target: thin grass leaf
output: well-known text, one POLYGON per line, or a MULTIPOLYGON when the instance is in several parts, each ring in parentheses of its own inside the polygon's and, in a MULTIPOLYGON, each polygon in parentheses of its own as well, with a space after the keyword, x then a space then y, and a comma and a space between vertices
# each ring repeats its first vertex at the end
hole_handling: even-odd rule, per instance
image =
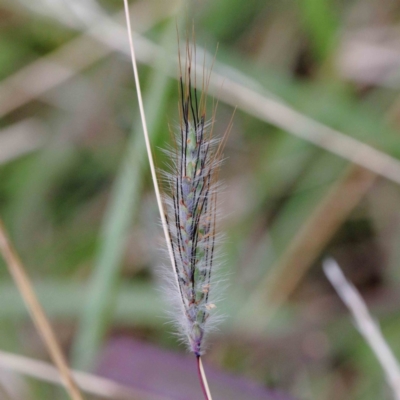
POLYGON ((84 399, 72 375, 67 363, 66 359, 56 338, 56 336, 38 299, 28 276, 23 265, 14 249, 1 220, 0 221, 0 250, 10 272, 30 314, 38 332, 40 335, 54 363, 58 369, 66 390, 72 400, 82 400, 84 399))

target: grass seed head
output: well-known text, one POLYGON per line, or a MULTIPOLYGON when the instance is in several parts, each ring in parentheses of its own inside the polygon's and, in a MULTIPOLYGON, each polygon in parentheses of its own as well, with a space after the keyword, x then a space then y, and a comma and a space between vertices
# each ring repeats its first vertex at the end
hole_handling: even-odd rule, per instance
POLYGON ((209 77, 203 68, 202 90, 200 95, 196 85, 196 77, 192 69, 193 57, 196 48, 187 43, 185 65, 183 68, 179 57, 180 70, 179 89, 180 93, 179 110, 180 120, 179 131, 173 134, 174 146, 168 153, 171 159, 171 171, 163 174, 167 181, 168 193, 164 197, 166 216, 174 262, 173 288, 169 296, 177 307, 174 312, 181 334, 185 339, 190 350, 199 356, 204 352, 204 338, 213 322, 213 311, 216 307, 213 298, 219 289, 215 286, 214 271, 216 264, 215 256, 217 237, 216 230, 218 179, 218 174, 221 161, 224 139, 213 138, 215 111, 209 122, 206 117, 206 100, 209 77))

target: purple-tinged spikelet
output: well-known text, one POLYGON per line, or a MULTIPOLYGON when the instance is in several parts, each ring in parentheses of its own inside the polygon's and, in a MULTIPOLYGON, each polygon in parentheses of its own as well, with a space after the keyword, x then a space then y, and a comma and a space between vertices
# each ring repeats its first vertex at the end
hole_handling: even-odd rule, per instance
POLYGON ((170 295, 178 298, 172 299, 181 315, 176 318, 182 335, 187 341, 189 349, 199 356, 204 352, 204 338, 212 318, 212 310, 216 307, 212 300, 215 294, 213 270, 215 266, 216 222, 217 180, 225 136, 222 140, 214 139, 212 134, 214 119, 214 114, 210 122, 206 122, 206 109, 205 102, 208 83, 203 75, 202 92, 200 98, 193 80, 191 68, 192 49, 188 44, 186 54, 186 64, 183 78, 181 69, 181 75, 179 83, 180 95, 179 109, 180 113, 180 130, 175 136, 175 148, 168 152, 172 160, 172 171, 165 174, 170 194, 163 196, 166 207, 166 216, 174 262, 175 277, 173 278, 175 294, 170 295))

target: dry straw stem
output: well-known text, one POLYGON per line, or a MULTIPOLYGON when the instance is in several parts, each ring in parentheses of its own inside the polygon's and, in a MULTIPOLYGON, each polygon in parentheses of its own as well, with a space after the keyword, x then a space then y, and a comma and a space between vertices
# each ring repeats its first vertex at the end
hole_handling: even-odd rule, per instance
POLYGON ((8 393, 7 389, 0 385, 0 398, 3 400, 17 400, 17 399, 9 393, 8 393))
POLYGON ((219 99, 240 109, 264 121, 272 124, 319 147, 350 161, 375 173, 383 176, 399 184, 400 180, 400 162, 395 158, 366 144, 314 120, 302 114, 280 100, 256 92, 241 84, 214 74, 210 83, 210 94, 216 95, 219 99), (221 90, 217 90, 218 85, 223 85, 221 90))
POLYGON ((21 262, 9 239, 2 222, 0 219, 0 250, 6 263, 8 268, 29 311, 37 329, 45 344, 53 361, 57 367, 59 371, 65 387, 72 400, 84 400, 73 378, 69 369, 65 358, 58 343, 55 335, 37 298, 29 279, 21 262))
MULTIPOLYGON (((271 310, 268 315, 260 325, 260 329, 267 325, 269 320, 274 316, 278 308, 286 301, 296 288, 328 242, 368 192, 376 181, 379 175, 361 167, 355 164, 351 164, 333 185, 296 235, 283 256, 260 283, 240 313, 240 317, 255 309, 262 308, 264 304, 272 304, 271 310)), ((386 114, 387 121, 395 123, 393 117, 398 111, 398 104, 396 101, 386 114)))
MULTIPOLYGON (((270 123, 345 159, 364 167, 395 182, 400 184, 400 162, 387 154, 312 119, 290 107, 281 100, 274 96, 256 91, 241 83, 227 77, 233 73, 237 76, 244 75, 220 63, 216 63, 214 73, 210 81, 209 94, 266 122, 270 123), (219 75, 215 71, 220 71, 219 75)), ((38 96, 43 95, 45 91, 65 81, 79 71, 111 53, 111 49, 129 55, 129 49, 123 45, 125 36, 121 28, 115 23, 110 23, 110 18, 102 18, 100 23, 91 28, 83 35, 63 46, 49 56, 35 62, 19 71, 4 82, 0 87, 0 95, 4 100, 0 107, 0 117, 38 96), (34 85, 38 81, 41 85, 34 85), (91 39, 96 38, 97 43, 91 39)), ((152 65, 157 53, 162 51, 159 47, 149 40, 137 35, 136 40, 141 45, 137 47, 137 59, 144 63, 152 65)), ((175 72, 168 71, 172 77, 176 79, 175 72)), ((195 69, 201 71, 203 66, 199 65, 195 69)), ((164 9, 159 17, 165 13, 164 9)))
MULTIPOLYGON (((140 390, 131 388, 117 383, 111 380, 91 374, 72 370, 74 378, 81 389, 87 393, 93 395, 106 399, 121 400, 173 400, 169 397, 156 395, 140 390)), ((60 385, 62 381, 58 372, 52 365, 46 362, 2 351, 0 351, 0 367, 23 375, 43 381, 60 385)))
POLYGON ((329 240, 363 198, 375 182, 377 175, 365 169, 353 164, 348 167, 340 179, 336 181, 311 215, 307 220, 276 265, 272 267, 272 272, 267 274, 253 293, 249 301, 240 313, 241 317, 251 310, 262 308, 266 304, 271 305, 270 313, 259 326, 260 330, 266 326, 269 320, 280 306, 284 303, 296 287, 329 240))
POLYGON ((323 267, 326 275, 342 300, 351 312, 353 316, 359 331, 375 354, 383 369, 388 383, 393 391, 396 400, 400 400, 400 370, 399 365, 393 353, 386 342, 378 325, 370 314, 366 305, 358 291, 351 283, 347 281, 344 275, 336 261, 332 259, 325 259, 323 267))
MULTIPOLYGON (((208 91, 210 95, 259 119, 272 124, 296 136, 345 159, 399 184, 400 184, 400 161, 393 157, 373 147, 325 125, 297 111, 275 96, 270 94, 262 93, 250 88, 244 84, 229 78, 232 74, 245 78, 242 74, 216 61, 214 71, 209 81, 208 91)), ((150 51, 162 51, 150 41, 143 39, 143 43, 148 43, 150 51)), ((193 68, 201 79, 202 65, 196 64, 193 68)), ((151 59, 147 53, 142 61, 148 63, 151 59)), ((252 80, 244 79, 254 86, 260 86, 252 80)))
POLYGON ((13 391, 13 383, 9 384, 8 380, 9 376, 10 375, 6 375, 0 378, 0 399, 3 400, 20 400, 20 396, 16 397, 14 392, 13 391))
MULTIPOLYGON (((61 46, 47 55, 36 60, 0 82, 0 97, 2 101, 0 105, 0 118, 29 102, 39 97, 43 97, 48 91, 64 83, 85 69, 110 55, 114 50, 129 56, 129 49, 125 44, 126 30, 117 23, 125 14, 117 13, 113 18, 103 19, 99 22, 90 26, 83 34, 61 46)), ((137 1, 132 8, 132 14, 140 16, 139 30, 144 31, 155 25, 159 21, 167 18, 175 13, 180 1, 176 0, 165 3, 157 3, 158 7, 154 10, 149 1, 137 1)), ((146 49, 142 45, 140 49, 142 55, 146 53, 146 49)))
POLYGON ((43 145, 45 136, 46 130, 39 120, 35 118, 28 118, 8 126, 0 130, 0 164, 4 164, 38 149, 43 145))
MULTIPOLYGON (((175 260, 168 227, 165 215, 165 212, 156 174, 149 138, 142 97, 134 47, 133 40, 133 36, 130 19, 128 0, 124 0, 124 4, 130 49, 132 65, 134 74, 140 113, 141 117, 144 135, 153 183, 162 224, 164 234, 166 241, 172 269, 176 280, 177 287, 179 287, 178 277, 175 272, 176 270, 175 260)), ((207 400, 212 400, 206 376, 202 364, 200 356, 197 356, 200 375, 200 380, 206 399, 207 400)))
POLYGON ((137 92, 138 101, 144 136, 146 147, 151 173, 153 183, 160 215, 163 229, 167 244, 172 267, 175 271, 175 264, 167 225, 165 217, 165 213, 161 196, 157 178, 155 168, 148 132, 144 109, 139 78, 133 42, 131 25, 130 23, 129 8, 127 0, 124 0, 127 27, 128 29, 128 35, 131 53, 131 58, 137 92))
MULTIPOLYGON (((383 176, 396 183, 400 183, 400 162, 395 158, 368 145, 312 119, 289 106, 275 96, 253 90, 246 85, 228 77, 233 73, 237 76, 242 74, 223 64, 217 62, 208 88, 209 94, 259 119, 272 124, 319 147, 383 176)), ((90 29, 83 35, 65 45, 51 55, 33 63, 21 70, 5 81, 5 85, 0 85, 0 95, 4 100, 0 107, 0 117, 40 95, 44 94, 46 90, 64 82, 78 71, 90 65, 109 54, 111 49, 129 55, 129 49, 123 45, 125 35, 120 28, 103 18, 101 22, 90 29), (41 81, 40 88, 33 83, 41 81), (15 94, 22 93, 21 97, 15 94), (78 60, 76 66, 74 60, 78 60), (96 38, 97 43, 92 40, 96 38)), ((149 40, 137 35, 136 40, 141 45, 137 47, 137 59, 145 64, 152 65, 156 55, 163 50, 149 40)), ((196 65, 194 69, 202 71, 202 65, 196 65)), ((172 78, 176 78, 174 71, 168 71, 172 78)))
POLYGON ((202 389, 206 399, 208 400, 212 400, 212 398, 209 387, 207 381, 205 373, 203 366, 201 357, 197 357, 198 370, 201 384, 202 384, 202 389))

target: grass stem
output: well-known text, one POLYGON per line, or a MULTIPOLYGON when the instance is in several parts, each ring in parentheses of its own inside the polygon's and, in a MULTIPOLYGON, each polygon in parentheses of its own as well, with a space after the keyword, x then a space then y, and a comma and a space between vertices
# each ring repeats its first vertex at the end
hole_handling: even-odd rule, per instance
POLYGON ((131 53, 131 58, 134 75, 135 83, 137 90, 137 95, 145 142, 151 173, 153 183, 162 224, 167 244, 172 267, 175 272, 175 264, 172 249, 170 243, 169 233, 165 217, 165 214, 161 196, 156 173, 149 137, 143 103, 139 78, 134 47, 131 27, 128 1, 124 0, 125 11, 129 42, 131 53))
POLYGON ((2 221, 0 219, 0 251, 14 280, 35 324, 35 325, 45 344, 54 363, 57 367, 63 380, 64 385, 72 400, 84 400, 77 386, 68 366, 64 355, 58 343, 54 333, 42 307, 39 302, 31 283, 19 258, 9 239, 2 221))
POLYGON ((371 315, 365 303, 360 294, 357 290, 345 277, 337 262, 333 259, 326 259, 323 266, 325 274, 340 297, 354 317, 357 327, 360 333, 364 338, 376 356, 385 374, 387 381, 391 388, 396 400, 400 400, 400 366, 393 352, 387 343, 380 329, 378 324, 371 315))
POLYGON ((208 383, 203 366, 202 361, 200 356, 197 356, 197 366, 200 384, 204 395, 206 400, 212 400, 211 394, 209 388, 208 383))
MULTIPOLYGON (((153 183, 162 224, 170 258, 171 264, 179 288, 178 276, 175 273, 176 269, 174 256, 163 204, 158 183, 150 144, 146 120, 143 103, 137 66, 132 35, 132 30, 129 15, 129 9, 128 0, 124 0, 124 4, 128 34, 129 42, 131 53, 131 58, 137 92, 138 101, 146 146, 151 172, 153 183)), ((212 400, 207 381, 200 357, 197 357, 198 368, 199 372, 200 381, 207 400, 212 400)))

